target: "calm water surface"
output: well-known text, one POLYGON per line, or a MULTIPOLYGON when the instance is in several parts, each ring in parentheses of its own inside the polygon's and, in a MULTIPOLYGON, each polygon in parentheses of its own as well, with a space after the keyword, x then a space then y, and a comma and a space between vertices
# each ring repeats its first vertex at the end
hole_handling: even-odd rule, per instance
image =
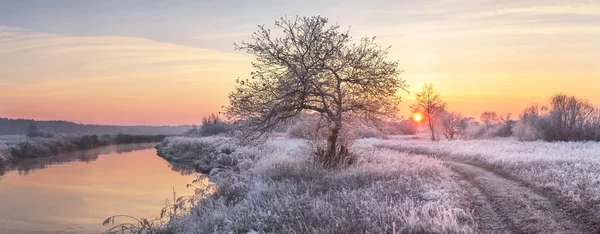
POLYGON ((195 178, 191 171, 171 167, 169 163, 157 156, 154 144, 139 144, 112 146, 91 150, 32 160, 21 161, 13 168, 0 175, 0 233, 100 233, 109 228, 101 225, 103 220, 111 215, 126 214, 136 217, 153 218, 159 216, 161 210, 165 205, 165 198, 173 198, 173 188, 177 192, 177 196, 190 195, 193 191, 185 186, 195 178))

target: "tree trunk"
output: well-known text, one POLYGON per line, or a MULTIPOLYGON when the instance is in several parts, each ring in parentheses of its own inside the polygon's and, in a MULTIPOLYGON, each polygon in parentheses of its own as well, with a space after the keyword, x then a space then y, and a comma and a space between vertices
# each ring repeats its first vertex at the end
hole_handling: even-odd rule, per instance
POLYGON ((325 162, 326 166, 334 166, 337 162, 338 164, 337 156, 338 158, 337 151, 337 142, 339 137, 339 133, 341 129, 342 126, 341 121, 335 121, 335 124, 331 131, 331 134, 328 139, 328 149, 326 153, 326 160, 325 162))
POLYGON ((428 118, 428 121, 431 132, 431 140, 433 141, 437 140, 435 138, 434 130, 434 127, 432 123, 431 118, 428 118))

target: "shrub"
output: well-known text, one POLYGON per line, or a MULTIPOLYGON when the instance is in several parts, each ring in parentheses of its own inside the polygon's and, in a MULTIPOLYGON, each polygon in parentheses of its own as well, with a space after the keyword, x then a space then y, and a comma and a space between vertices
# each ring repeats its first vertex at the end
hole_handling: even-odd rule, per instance
POLYGON ((522 121, 517 121, 515 125, 513 126, 512 131, 515 137, 520 140, 523 141, 533 141, 541 139, 541 134, 538 130, 533 124, 522 121))
POLYGON ((298 139, 305 139, 309 141, 309 146, 311 154, 316 161, 328 167, 344 166, 350 164, 354 161, 354 157, 350 150, 351 145, 357 138, 357 134, 364 134, 363 137, 370 137, 374 135, 373 132, 366 131, 358 133, 361 128, 368 128, 354 121, 350 117, 346 118, 343 126, 339 131, 335 146, 336 155, 327 155, 329 148, 329 140, 331 125, 328 121, 323 120, 319 115, 305 115, 298 119, 293 125, 288 128, 288 137, 298 139))
POLYGON ((360 127, 354 130, 355 137, 359 139, 366 138, 383 138, 383 134, 379 131, 376 129, 368 127, 360 127))
POLYGON ((404 120, 397 122, 392 122, 388 124, 387 130, 389 134, 394 135, 415 135, 417 132, 418 128, 418 124, 413 121, 409 119, 408 120, 404 120))
POLYGON ((483 112, 481 119, 483 124, 475 121, 472 118, 463 120, 465 122, 463 125, 464 129, 463 131, 463 135, 465 139, 487 139, 499 137, 504 138, 513 136, 513 125, 517 122, 510 119, 511 114, 510 113, 503 116, 499 116, 494 112, 483 112))
POLYGON ((294 139, 310 139, 316 129, 313 128, 308 122, 300 120, 299 120, 294 123, 294 124, 287 128, 287 136, 294 139))
POLYGON ((202 118, 202 123, 200 127, 193 125, 192 129, 189 130, 185 133, 189 135, 212 136, 228 132, 227 131, 227 123, 221 120, 219 116, 215 114, 211 114, 202 118))
POLYGON ((253 159, 257 154, 246 147, 232 147, 232 139, 220 137, 204 137, 200 138, 180 137, 170 137, 163 140, 160 144, 156 146, 157 154, 173 164, 183 164, 192 165, 196 170, 205 174, 209 174, 214 168, 226 168, 234 170, 238 170, 239 164, 247 159, 253 159))
POLYGON ((0 177, 3 173, 4 175, 4 170, 8 163, 9 157, 9 153, 11 152, 7 149, 0 149, 0 177))

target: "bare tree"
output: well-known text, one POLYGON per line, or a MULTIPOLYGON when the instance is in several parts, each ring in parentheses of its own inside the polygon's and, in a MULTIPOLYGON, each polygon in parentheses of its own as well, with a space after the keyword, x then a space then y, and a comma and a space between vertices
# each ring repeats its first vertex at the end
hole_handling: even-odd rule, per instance
POLYGON ((496 124, 500 122, 501 120, 501 119, 496 112, 484 112, 480 117, 481 122, 485 125, 487 126, 496 124))
POLYGON ((252 74, 251 79, 239 80, 234 92, 229 94, 230 104, 226 109, 227 116, 237 121, 243 139, 248 140, 264 138, 278 124, 288 122, 300 113, 317 113, 327 124, 330 133, 327 139, 327 149, 323 149, 323 164, 333 165, 343 160, 343 154, 348 151, 343 144, 338 144, 338 138, 344 122, 348 118, 355 118, 367 123, 375 124, 382 119, 395 117, 400 99, 396 94, 399 89, 406 90, 407 86, 404 80, 398 77, 400 72, 397 61, 387 61, 388 48, 382 48, 374 43, 374 38, 364 38, 354 43, 347 31, 340 31, 339 25, 328 25, 328 19, 319 16, 298 18, 291 20, 283 18, 275 23, 275 29, 281 32, 281 37, 274 36, 271 30, 259 25, 258 32, 252 33, 252 41, 244 41, 236 45, 236 50, 243 50, 257 58, 252 64, 255 70, 252 74))
POLYGON ((553 141, 557 140, 562 141, 578 141, 594 139, 594 133, 592 133, 597 127, 595 125, 598 110, 599 109, 586 100, 580 99, 573 96, 569 96, 562 94, 557 94, 552 97, 550 101, 551 108, 548 114, 547 121, 547 125, 544 130, 546 134, 546 139, 553 141))
POLYGON ((446 112, 444 113, 443 113, 440 119, 441 126, 444 136, 449 140, 454 140, 456 136, 460 134, 461 130, 465 128, 466 123, 462 115, 458 113, 454 112, 446 112))
POLYGON ((441 99, 440 92, 435 88, 433 84, 426 84, 422 87, 422 91, 416 94, 416 103, 411 106, 412 112, 418 112, 422 113, 427 121, 428 126, 431 132, 431 140, 434 141, 436 140, 435 135, 435 125, 440 115, 444 113, 446 108, 446 103, 441 99))

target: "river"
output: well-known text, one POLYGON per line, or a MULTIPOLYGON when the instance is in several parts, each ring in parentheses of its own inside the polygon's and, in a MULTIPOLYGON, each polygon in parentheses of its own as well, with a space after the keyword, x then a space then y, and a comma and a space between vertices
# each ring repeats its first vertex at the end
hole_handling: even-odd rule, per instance
POLYGON ((131 145, 116 145, 90 150, 59 155, 52 157, 23 160, 0 175, 0 233, 102 233, 111 226, 102 226, 103 220, 112 215, 129 215, 141 218, 154 218, 159 216, 161 210, 165 205, 165 199, 173 200, 173 189, 179 196, 190 195, 194 192, 185 186, 196 177, 191 171, 183 168, 175 168, 156 154, 155 144, 135 144, 131 145))

